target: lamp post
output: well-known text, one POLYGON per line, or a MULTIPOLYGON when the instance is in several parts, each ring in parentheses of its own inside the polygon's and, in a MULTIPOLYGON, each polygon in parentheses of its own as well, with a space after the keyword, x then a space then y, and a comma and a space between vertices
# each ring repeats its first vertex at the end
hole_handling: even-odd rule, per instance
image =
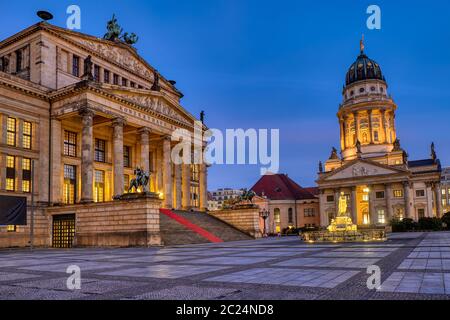
POLYGON ((266 236, 266 221, 269 216, 270 212, 266 209, 263 209, 263 210, 259 212, 260 216, 263 220, 264 221, 264 225, 263 236, 266 236))

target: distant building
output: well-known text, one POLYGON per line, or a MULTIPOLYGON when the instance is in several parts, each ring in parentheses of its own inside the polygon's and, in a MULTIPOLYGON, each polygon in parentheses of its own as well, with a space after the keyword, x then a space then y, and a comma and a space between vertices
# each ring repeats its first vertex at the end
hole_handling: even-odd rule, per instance
POLYGON ((450 211, 450 167, 449 167, 442 169, 441 179, 441 183, 442 201, 443 213, 446 213, 450 211))
POLYGON ((269 216, 266 222, 267 233, 277 233, 289 227, 297 228, 300 227, 318 227, 320 223, 318 191, 317 188, 303 188, 285 174, 264 175, 251 189, 257 194, 254 203, 269 211, 269 216))
POLYGON ((239 198, 242 194, 244 189, 221 188, 214 191, 209 192, 210 196, 208 200, 208 207, 209 211, 213 211, 222 209, 224 202, 230 200, 239 198))

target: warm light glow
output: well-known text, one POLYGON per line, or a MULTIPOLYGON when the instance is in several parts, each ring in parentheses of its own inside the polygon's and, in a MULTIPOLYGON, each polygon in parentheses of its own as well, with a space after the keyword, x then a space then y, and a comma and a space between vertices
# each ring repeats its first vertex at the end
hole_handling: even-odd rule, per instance
POLYGON ((364 188, 363 191, 365 193, 369 193, 370 191, 370 189, 368 188, 364 188))
POLYGON ((164 199, 164 193, 163 192, 159 192, 159 197, 160 199, 164 199))

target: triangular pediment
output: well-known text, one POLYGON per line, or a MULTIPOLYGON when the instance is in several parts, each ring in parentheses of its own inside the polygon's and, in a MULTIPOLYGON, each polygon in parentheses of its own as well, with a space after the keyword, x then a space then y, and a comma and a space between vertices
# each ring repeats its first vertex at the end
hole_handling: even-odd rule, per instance
POLYGON ((355 160, 334 171, 326 174, 321 180, 325 181, 358 178, 370 177, 377 176, 383 176, 397 174, 406 174, 407 171, 389 166, 376 163, 376 162, 360 160, 355 160))

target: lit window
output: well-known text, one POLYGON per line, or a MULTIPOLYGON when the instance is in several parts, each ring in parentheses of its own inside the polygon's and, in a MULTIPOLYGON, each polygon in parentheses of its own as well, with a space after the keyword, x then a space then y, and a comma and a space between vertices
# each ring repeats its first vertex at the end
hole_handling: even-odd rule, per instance
POLYGON ((378 223, 380 224, 384 224, 386 223, 385 216, 385 211, 384 209, 381 209, 377 210, 378 219, 378 223))
POLYGON ((23 124, 23 143, 23 148, 30 149, 31 149, 32 143, 32 123, 30 122, 26 122, 26 120, 23 124))
POLYGON ((105 162, 106 160, 105 154, 106 148, 106 141, 104 140, 99 139, 95 139, 95 161, 100 162, 105 162))
POLYGON ((395 212, 395 215, 401 222, 404 218, 404 212, 403 208, 397 208, 395 212))
POLYGON ((367 194, 363 194, 362 199, 363 201, 368 202, 369 200, 369 195, 367 194))
POLYGON ((420 219, 425 217, 425 209, 421 208, 417 210, 419 220, 420 219))
POLYGON ((378 131, 374 131, 374 141, 377 142, 379 141, 379 136, 378 131))
POLYGON ((64 165, 64 198, 63 200, 65 204, 73 204, 75 203, 76 195, 76 166, 70 165, 64 165))
POLYGON ((199 175, 198 166, 193 164, 192 166, 191 164, 191 180, 194 181, 198 182, 199 180, 199 175))
POLYGON ((95 177, 94 196, 94 201, 97 202, 104 202, 104 171, 96 170, 95 173, 95 177))
POLYGON ((363 224, 365 225, 369 225, 370 223, 370 216, 368 212, 367 211, 363 213, 363 224))
POLYGON ((199 207, 199 195, 198 197, 199 191, 199 187, 197 186, 192 186, 190 187, 191 197, 191 206, 194 207, 199 207))
POLYGON ((276 208, 275 210, 274 208, 274 221, 276 224, 280 224, 281 222, 281 220, 280 209, 276 208))
POLYGON ((9 117, 7 120, 7 145, 16 147, 16 119, 14 118, 9 117))
POLYGON ((8 225, 7 228, 7 232, 16 232, 17 230, 16 225, 8 225))
POLYGON ((393 193, 395 198, 402 198, 403 196, 403 190, 399 189, 400 190, 394 190, 393 193))
POLYGON ((131 158, 130 147, 128 146, 124 146, 124 152, 123 150, 124 156, 124 167, 128 167, 127 168, 131 167, 131 158))
POLYGON ((6 162, 7 166, 6 175, 6 190, 9 191, 15 191, 15 174, 16 176, 15 170, 16 166, 15 165, 15 160, 16 160, 14 156, 7 156, 7 160, 6 162))
POLYGON ((68 131, 64 131, 64 155, 67 156, 76 157, 77 141, 77 134, 73 132, 68 131))
POLYGON ((32 192, 31 191, 31 159, 25 158, 23 158, 22 161, 22 191, 26 193, 32 192))

